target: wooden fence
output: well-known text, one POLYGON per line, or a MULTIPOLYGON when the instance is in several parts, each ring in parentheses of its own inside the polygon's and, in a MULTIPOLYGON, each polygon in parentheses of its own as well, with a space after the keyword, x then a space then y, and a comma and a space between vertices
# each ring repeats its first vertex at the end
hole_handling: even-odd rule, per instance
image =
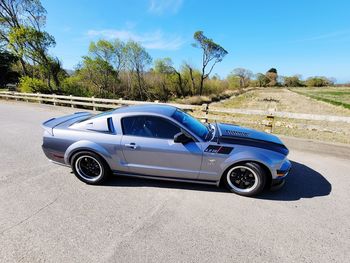
MULTIPOLYGON (((72 107, 82 106, 92 108, 90 109, 96 110, 99 108, 107 109, 108 108, 115 108, 127 105, 137 105, 155 103, 164 104, 166 103, 152 102, 137 101, 118 99, 107 99, 91 97, 78 97, 70 95, 70 96, 51 94, 30 93, 10 92, 2 91, 4 92, 0 92, 0 97, 7 99, 12 99, 26 101, 36 101, 39 103, 49 103, 55 105, 68 105, 72 107)), ((201 106, 186 105, 179 104, 170 104, 182 109, 187 110, 193 110, 201 106)))
POLYGON ((234 116, 238 114, 241 115, 250 115, 261 116, 262 121, 258 122, 265 126, 265 130, 272 132, 275 117, 289 119, 318 121, 337 122, 350 123, 350 117, 338 116, 320 115, 273 111, 256 110, 242 109, 231 109, 220 107, 216 107, 209 104, 197 105, 191 105, 168 103, 161 103, 157 101, 153 102, 136 101, 119 99, 108 99, 89 97, 82 97, 58 95, 53 94, 27 93, 1 91, 0 94, 0 98, 9 100, 10 99, 32 102, 51 104, 58 106, 82 107, 94 110, 116 108, 127 105, 138 105, 155 103, 164 104, 175 106, 186 111, 191 111, 194 116, 205 121, 212 119, 235 122, 234 116))

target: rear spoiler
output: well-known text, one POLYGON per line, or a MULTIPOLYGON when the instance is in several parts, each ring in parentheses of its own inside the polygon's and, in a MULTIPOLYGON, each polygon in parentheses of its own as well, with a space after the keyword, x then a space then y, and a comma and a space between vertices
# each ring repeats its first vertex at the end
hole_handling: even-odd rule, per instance
POLYGON ((61 116, 63 117, 52 118, 44 122, 43 122, 41 126, 48 132, 53 136, 53 129, 57 126, 65 122, 73 119, 91 115, 91 113, 87 112, 76 112, 76 113, 69 115, 61 116))

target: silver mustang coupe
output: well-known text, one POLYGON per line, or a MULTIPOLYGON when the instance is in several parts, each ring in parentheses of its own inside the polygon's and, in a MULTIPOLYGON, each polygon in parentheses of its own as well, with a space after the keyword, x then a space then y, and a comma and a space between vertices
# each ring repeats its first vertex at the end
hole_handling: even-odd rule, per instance
POLYGON ((175 107, 157 104, 146 104, 148 105, 123 107, 96 115, 86 112, 78 112, 74 114, 48 120, 43 123, 44 132, 42 149, 47 157, 53 162, 71 167, 77 178, 88 184, 99 184, 111 174, 176 181, 192 182, 217 185, 221 183, 227 186, 229 190, 237 194, 247 196, 257 195, 266 187, 272 186, 277 187, 284 184, 284 179, 290 171, 291 164, 287 157, 289 151, 278 137, 273 135, 234 125, 220 123, 204 124, 188 114, 175 107))

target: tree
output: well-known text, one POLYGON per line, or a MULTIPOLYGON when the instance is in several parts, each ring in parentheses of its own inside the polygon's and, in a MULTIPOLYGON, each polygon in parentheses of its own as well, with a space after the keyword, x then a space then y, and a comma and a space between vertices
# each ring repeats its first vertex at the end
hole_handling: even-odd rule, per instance
POLYGON ((60 83, 57 74, 62 70, 61 65, 56 58, 51 58, 48 54, 48 49, 56 44, 54 37, 42 30, 46 22, 46 10, 41 4, 40 0, 0 0, 0 42, 5 43, 9 51, 17 57, 18 57, 22 67, 22 72, 25 77, 29 75, 28 67, 38 65, 38 68, 42 70, 47 81, 48 87, 53 91, 51 84, 51 78, 52 78, 57 89, 60 93, 60 83))
POLYGON ((98 86, 100 91, 108 92, 116 94, 118 85, 120 81, 119 76, 122 69, 125 63, 125 44, 121 41, 117 40, 113 41, 104 40, 100 40, 97 42, 91 42, 89 48, 89 52, 88 57, 84 58, 85 63, 84 64, 89 73, 89 78, 95 86, 98 86), (96 72, 91 72, 92 69, 96 70, 96 72))
POLYGON ((327 78, 323 76, 318 77, 317 75, 316 77, 312 77, 308 78, 305 82, 308 87, 317 87, 330 86, 334 84, 327 78))
POLYGON ((267 77, 268 81, 267 85, 271 87, 279 85, 278 84, 277 80, 278 78, 277 70, 274 68, 272 68, 268 70, 266 74, 266 79, 267 77))
POLYGON ((171 94, 171 76, 173 72, 172 62, 170 58, 166 58, 162 59, 159 59, 155 60, 154 65, 154 69, 152 72, 152 78, 154 83, 155 89, 154 93, 155 92, 159 98, 163 101, 167 101, 171 94))
POLYGON ((240 89, 241 89, 248 86, 250 80, 253 75, 252 71, 248 70, 249 69, 239 68, 235 68, 231 73, 231 75, 238 77, 240 80, 240 89))
POLYGON ((293 75, 295 76, 288 77, 284 77, 283 80, 283 85, 287 87, 300 87, 304 86, 303 82, 299 79, 302 78, 298 75, 293 75))
POLYGON ((113 66, 117 79, 121 70, 125 63, 125 45, 122 41, 118 40, 112 41, 103 40, 99 40, 97 43, 93 42, 90 43, 89 50, 90 55, 96 58, 98 58, 104 61, 113 66))
POLYGON ((330 77, 326 79, 329 81, 329 85, 332 86, 334 86, 337 81, 337 79, 333 77, 330 77))
POLYGON ((81 67, 78 72, 78 75, 81 76, 82 81, 86 83, 88 86, 92 87, 92 92, 97 93, 101 95, 111 93, 114 91, 113 86, 115 82, 115 77, 112 65, 105 61, 99 58, 94 58, 86 55, 83 59, 83 63, 81 67))
POLYGON ((8 52, 0 50, 0 62, 1 60, 0 67, 0 87, 4 86, 9 83, 17 83, 19 78, 19 74, 16 72, 12 70, 12 64, 16 62, 19 59, 8 52))
MULTIPOLYGON (((31 61, 35 64, 39 65, 43 72, 47 80, 48 87, 52 90, 51 83, 51 77, 55 73, 51 71, 52 67, 51 66, 52 60, 47 54, 48 48, 55 45, 55 41, 52 36, 45 32, 38 31, 32 27, 19 26, 21 27, 12 28, 8 36, 9 42, 9 50, 18 57, 26 60, 27 61, 31 61)), ((59 88, 59 83, 57 83, 57 87, 59 88)))
POLYGON ((166 85, 172 86, 175 77, 175 91, 177 96, 186 96, 185 91, 183 85, 183 81, 181 73, 173 66, 173 63, 171 59, 167 57, 162 59, 157 59, 154 64, 154 69, 155 73, 163 75, 166 79, 167 81, 166 85))
MULTIPOLYGON (((191 65, 187 63, 185 63, 185 67, 189 70, 188 71, 190 78, 191 82, 190 95, 192 95, 196 94, 196 90, 195 75, 195 71, 191 65)), ((201 92, 199 93, 200 95, 201 97, 201 92)))
POLYGON ((156 59, 154 62, 154 70, 156 73, 165 74, 172 74, 174 70, 173 63, 171 59, 167 57, 167 58, 160 59, 156 59))
POLYGON ((131 91, 135 97, 143 100, 149 98, 149 93, 147 90, 144 79, 144 72, 147 66, 151 65, 152 59, 148 53, 140 44, 131 40, 126 43, 125 47, 126 61, 127 68, 130 72, 131 76, 136 76, 137 86, 136 84, 137 90, 137 95, 133 90, 131 91))
POLYGON ((257 73, 255 77, 258 85, 260 87, 266 87, 269 81, 269 79, 264 75, 266 74, 258 73, 257 73))
POLYGON ((24 75, 29 75, 26 62, 30 62, 40 64, 48 74, 47 78, 49 87, 50 87, 50 75, 52 74, 49 57, 47 53, 49 47, 55 46, 55 41, 53 37, 46 32, 42 30, 46 22, 46 11, 39 0, 0 0, 0 42, 5 43, 11 52, 18 57, 22 66, 22 71, 24 75))
POLYGON ((227 77, 227 80, 229 89, 235 89, 240 88, 240 77, 239 77, 235 75, 231 72, 227 77))
POLYGON ((49 57, 49 61, 48 61, 51 74, 52 74, 53 81, 59 92, 61 92, 61 87, 60 82, 61 84, 60 77, 61 76, 67 76, 67 74, 65 70, 63 69, 61 61, 56 57, 55 58, 49 57))
POLYGON ((198 31, 194 33, 194 38, 195 42, 192 46, 202 49, 203 52, 202 57, 202 66, 200 82, 199 91, 199 95, 202 95, 203 89, 203 84, 205 79, 207 79, 216 64, 222 61, 223 59, 228 53, 223 47, 216 43, 211 39, 205 36, 203 32, 204 31, 198 31), (210 67, 208 72, 206 72, 206 67, 208 66, 210 67), (208 65, 211 63, 211 66, 208 65))

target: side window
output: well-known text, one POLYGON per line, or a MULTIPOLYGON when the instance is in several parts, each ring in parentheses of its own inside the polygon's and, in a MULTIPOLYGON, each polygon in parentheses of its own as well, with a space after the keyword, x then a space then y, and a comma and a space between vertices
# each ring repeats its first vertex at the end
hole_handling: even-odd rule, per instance
POLYGON ((165 119, 160 117, 150 116, 133 116, 131 117, 124 117, 122 120, 123 135, 129 135, 136 136, 157 138, 168 139, 173 139, 175 134, 180 133, 180 128, 176 126, 176 125, 165 119))

